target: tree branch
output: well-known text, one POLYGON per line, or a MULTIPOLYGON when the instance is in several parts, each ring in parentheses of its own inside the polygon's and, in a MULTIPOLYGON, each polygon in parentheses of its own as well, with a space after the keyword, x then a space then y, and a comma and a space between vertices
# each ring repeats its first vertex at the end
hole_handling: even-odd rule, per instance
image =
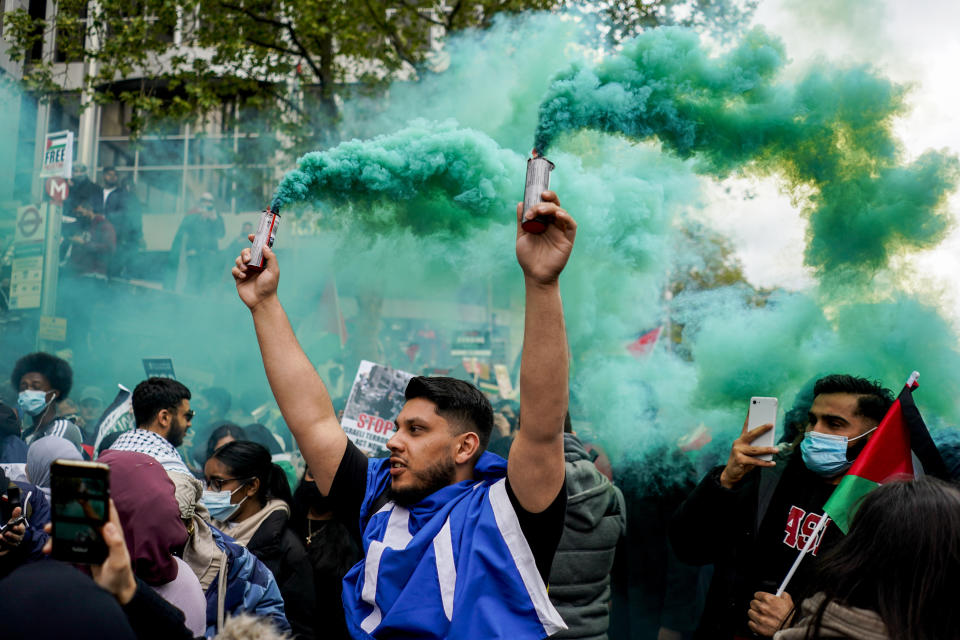
MULTIPOLYGON (((292 23, 260 15, 245 7, 221 1, 220 4, 223 8, 241 13, 257 23, 270 25, 286 31, 297 50, 296 51, 286 50, 285 52, 291 55, 299 55, 306 61, 308 65, 317 77, 321 77, 321 72, 313 60, 309 50, 302 44, 296 34, 294 26, 292 23)), ((276 46, 263 45, 273 50, 284 51, 276 46)))
POLYGON ((388 38, 394 50, 400 58, 415 68, 417 63, 414 60, 404 49, 399 41, 395 31, 388 26, 385 21, 379 20, 373 8, 370 4, 369 0, 363 0, 372 20, 388 38))

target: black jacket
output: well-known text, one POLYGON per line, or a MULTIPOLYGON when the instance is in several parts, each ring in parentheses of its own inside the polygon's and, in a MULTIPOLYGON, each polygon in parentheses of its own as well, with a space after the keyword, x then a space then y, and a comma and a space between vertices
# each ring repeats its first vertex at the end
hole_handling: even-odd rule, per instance
POLYGON ((247 548, 268 567, 275 577, 284 601, 285 614, 296 638, 311 639, 315 637, 312 613, 314 602, 314 586, 312 566, 306 551, 296 534, 288 526, 288 515, 283 511, 276 511, 266 518, 248 543, 247 548))
POLYGON ((693 565, 714 564, 714 571, 703 613, 695 637, 717 639, 730 638, 736 630, 741 629, 749 606, 749 600, 744 601, 745 594, 751 594, 758 589, 745 567, 750 565, 762 522, 781 477, 788 457, 777 457, 777 467, 759 469, 743 478, 733 489, 725 489, 718 483, 723 466, 716 467, 709 472, 677 510, 671 520, 669 534, 673 549, 680 561, 693 565))

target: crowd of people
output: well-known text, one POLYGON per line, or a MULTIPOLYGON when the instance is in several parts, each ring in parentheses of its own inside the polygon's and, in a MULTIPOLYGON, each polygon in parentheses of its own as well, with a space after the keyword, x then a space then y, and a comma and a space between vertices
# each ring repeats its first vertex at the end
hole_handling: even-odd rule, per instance
MULTIPOLYGON (((42 352, 23 355, 13 365, 10 382, 17 402, 0 406, 0 485, 4 530, 0 538, 0 624, 4 638, 87 637, 108 638, 617 638, 958 638, 960 629, 948 585, 960 569, 960 491, 945 478, 890 478, 862 500, 847 534, 832 526, 817 533, 824 504, 874 434, 895 399, 890 391, 868 380, 839 373, 818 379, 804 405, 791 411, 781 445, 755 446, 772 425, 742 430, 727 456, 694 486, 685 486, 651 508, 643 486, 629 485, 599 446, 576 433, 569 409, 569 363, 559 279, 575 242, 577 225, 550 191, 541 204, 518 214, 517 257, 523 272, 526 298, 519 404, 493 403, 478 387, 457 378, 414 376, 406 386, 385 457, 368 457, 346 436, 327 387, 299 344, 278 296, 279 262, 268 246, 264 271, 247 269, 248 249, 242 247, 232 270, 239 295, 251 314, 267 379, 282 417, 282 430, 230 421, 230 393, 213 387, 197 394, 175 378, 149 377, 136 385, 130 398, 133 424, 128 430, 102 431, 109 398, 92 386, 73 396, 73 371, 64 359, 42 352), (94 461, 109 466, 109 511, 98 526, 106 557, 77 568, 49 557, 59 538, 54 461, 94 461), (618 562, 629 574, 640 547, 663 563, 660 609, 688 613, 661 617, 650 635, 627 622, 636 589, 618 584, 618 562), (523 216, 541 216, 553 222, 541 236, 521 230, 523 216), (782 594, 776 589, 803 548, 810 552, 782 594)), ((191 223, 207 238, 216 230, 216 217, 207 210, 191 223)), ((107 228, 111 217, 92 208, 87 220, 107 228)), ((678 452, 654 452, 661 461, 678 452)), ((654 572, 648 560, 635 570, 654 572)))
MULTIPOLYGON (((99 184, 92 180, 85 165, 76 163, 73 168, 69 193, 63 205, 63 221, 60 257, 67 277, 88 277, 153 279, 162 274, 164 287, 175 291, 196 294, 221 271, 224 255, 236 256, 240 250, 236 240, 226 248, 226 254, 219 249, 220 242, 225 236, 225 224, 212 193, 204 192, 182 218, 174 236, 168 255, 166 269, 144 268, 140 257, 145 249, 142 206, 128 181, 123 180, 115 167, 107 166, 102 169, 99 184)), ((253 226, 247 222, 240 237, 245 241, 253 226)))

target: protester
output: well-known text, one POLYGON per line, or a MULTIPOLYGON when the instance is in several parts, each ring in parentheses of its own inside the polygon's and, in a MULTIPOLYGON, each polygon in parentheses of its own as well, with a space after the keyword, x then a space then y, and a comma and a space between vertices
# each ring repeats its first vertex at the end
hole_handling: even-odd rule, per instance
POLYGON ((86 386, 76 398, 79 404, 80 414, 89 427, 95 426, 96 423, 100 418, 106 405, 103 392, 99 388, 92 386, 86 386))
POLYGON ((232 441, 244 441, 248 440, 245 430, 241 427, 231 422, 223 422, 215 426, 208 439, 206 445, 206 455, 204 456, 203 463, 210 459, 215 450, 232 441))
POLYGON ((48 537, 43 528, 50 520, 50 507, 42 491, 31 483, 8 479, 2 467, 0 468, 0 512, 6 518, 0 518, 0 525, 12 525, 0 538, 0 579, 24 564, 42 559, 42 548, 48 537), (13 525, 22 514, 26 518, 24 523, 13 525))
MULTIPOLYGON (((77 163, 72 166, 72 175, 69 181, 70 185, 68 196, 64 202, 62 214, 64 218, 78 218, 77 207, 84 207, 96 213, 101 212, 103 207, 103 189, 89 178, 87 165, 77 163)), ((65 232, 65 236, 70 235, 65 232)))
MULTIPOLYGON (((799 447, 780 453, 776 447, 759 447, 750 445, 757 437, 771 429, 769 424, 747 431, 745 422, 741 436, 734 442, 727 463, 712 469, 674 514, 669 537, 677 556, 684 562, 697 565, 714 563, 714 573, 704 611, 695 637, 719 639, 754 633, 769 637, 787 620, 794 605, 789 591, 777 598, 774 594, 821 517, 823 506, 838 482, 865 445, 894 400, 891 392, 865 379, 846 375, 831 375, 816 381, 807 430, 799 447), (756 457, 765 454, 777 454, 771 462, 756 457)), ((841 534, 833 527, 827 527, 791 581, 791 591, 804 591, 821 552, 833 547, 841 534)))
POLYGON ((153 588, 160 596, 184 613, 186 626, 195 637, 204 635, 206 628, 206 599, 199 582, 189 566, 179 557, 189 536, 180 517, 178 504, 174 496, 174 485, 160 464, 150 456, 135 452, 108 450, 98 461, 110 465, 110 492, 122 524, 123 536, 128 549, 135 575, 153 588))
POLYGON ((607 639, 611 598, 610 576, 617 546, 626 529, 626 516, 623 494, 596 468, 573 429, 568 413, 564 432, 565 477, 567 496, 567 506, 564 529, 550 572, 550 598, 569 629, 554 634, 551 638, 607 639))
POLYGON ((180 382, 168 378, 152 377, 139 383, 132 394, 132 407, 137 428, 120 435, 109 449, 124 451, 133 451, 149 455, 162 464, 165 469, 190 475, 190 471, 176 448, 181 444, 187 431, 190 427, 194 413, 190 408, 190 391, 180 382))
POLYGON ((11 376, 11 386, 18 391, 18 413, 21 417, 21 423, 30 415, 32 423, 22 435, 24 441, 28 444, 41 437, 49 435, 57 435, 70 441, 80 450, 82 442, 82 434, 78 426, 68 419, 56 417, 57 410, 56 403, 67 398, 73 383, 73 375, 71 367, 65 360, 43 352, 38 352, 24 356, 17 361, 11 376))
MULTIPOLYGON (((33 640, 39 638, 69 638, 73 640, 125 639, 152 640, 185 640, 193 636, 184 623, 184 614, 166 601, 135 575, 117 508, 111 500, 109 520, 101 530, 109 554, 103 564, 90 566, 89 576, 65 563, 52 560, 25 565, 6 578, 0 578, 0 617, 3 621, 4 640, 33 640)), ((226 620, 221 632, 214 636, 215 640, 283 640, 284 636, 266 619, 241 614, 226 620)), ((43 548, 44 553, 51 554, 52 544, 48 541, 43 548)))
POLYGON ((51 465, 56 459, 73 460, 82 460, 83 458, 72 443, 61 437, 51 435, 36 440, 29 446, 26 464, 26 474, 29 481, 41 489, 47 498, 50 499, 50 483, 51 465))
POLYGON ((314 638, 313 618, 311 614, 314 586, 311 566, 303 545, 288 524, 292 499, 284 472, 271 461, 270 452, 255 442, 233 441, 217 449, 205 465, 206 490, 203 500, 216 526, 254 553, 273 573, 283 597, 285 614, 295 635, 300 638, 314 638))
POLYGON ((19 417, 14 409, 0 402, 0 463, 7 464, 24 464, 27 460, 27 446, 21 438, 20 423, 19 417))
POLYGON ((177 273, 175 290, 193 293, 203 293, 217 277, 218 249, 219 240, 225 236, 224 220, 214 206, 215 199, 211 193, 203 193, 197 206, 190 210, 182 220, 174 238, 170 253, 174 268, 177 273))
POLYGON ((115 229, 117 248, 109 270, 110 277, 130 277, 133 271, 132 267, 142 242, 142 222, 140 208, 135 196, 121 184, 116 168, 109 166, 102 169, 103 193, 102 213, 115 229))
POLYGON ((189 565, 200 582, 207 599, 206 620, 208 637, 223 629, 228 617, 247 612, 267 619, 275 629, 286 632, 290 628, 284 613, 284 603, 273 574, 255 555, 210 524, 212 517, 202 503, 203 484, 190 475, 174 471, 167 471, 175 486, 175 495, 182 520, 188 531, 189 537, 183 552, 183 559, 189 565))
POLYGON ((361 553, 348 528, 334 516, 332 502, 318 491, 314 477, 307 469, 293 496, 290 528, 296 531, 305 545, 312 568, 316 596, 313 611, 314 626, 319 637, 321 628, 325 633, 323 637, 333 640, 349 640, 341 597, 342 581, 349 569, 361 559, 361 553))
POLYGON ((248 248, 237 259, 233 273, 241 299, 250 308, 272 392, 323 494, 329 495, 343 521, 360 524, 367 557, 346 574, 343 595, 348 628, 355 637, 542 638, 566 627, 547 597, 545 582, 562 531, 566 497, 564 487, 563 424, 568 402, 568 353, 558 281, 573 246, 577 226, 551 192, 543 192, 544 201, 524 213, 518 204, 516 253, 526 279, 526 324, 537 328, 524 336, 520 390, 525 421, 512 446, 509 468, 504 459, 484 451, 492 428, 493 410, 485 396, 473 386, 457 379, 414 377, 406 388, 404 405, 396 420, 397 430, 387 443, 390 459, 368 459, 348 439, 337 420, 330 398, 312 363, 302 351, 276 294, 279 273, 276 255, 265 246, 266 269, 256 272, 247 269, 248 248), (552 222, 541 236, 522 230, 522 216, 542 215, 552 222))
POLYGON ((843 638, 870 640, 910 638, 914 640, 948 640, 960 638, 960 610, 956 605, 956 579, 960 572, 960 491, 953 486, 929 476, 914 481, 892 482, 881 486, 866 496, 854 516, 850 530, 820 561, 809 588, 814 595, 802 602, 798 623, 792 628, 781 631, 774 636, 778 640, 797 640, 813 638, 843 638))
POLYGON ((106 276, 117 247, 117 236, 115 228, 107 218, 85 205, 79 204, 75 209, 77 220, 69 240, 71 245, 69 267, 77 276, 90 274, 106 276))

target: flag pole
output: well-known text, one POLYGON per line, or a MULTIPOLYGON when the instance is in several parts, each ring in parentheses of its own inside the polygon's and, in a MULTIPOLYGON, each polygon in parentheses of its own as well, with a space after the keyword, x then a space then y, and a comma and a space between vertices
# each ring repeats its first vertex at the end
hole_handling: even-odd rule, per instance
POLYGON ((812 547, 814 542, 819 536, 822 531, 830 521, 829 515, 823 514, 813 532, 810 534, 804 547, 799 554, 776 592, 776 597, 780 597, 784 592, 795 573, 802 560, 812 547))

